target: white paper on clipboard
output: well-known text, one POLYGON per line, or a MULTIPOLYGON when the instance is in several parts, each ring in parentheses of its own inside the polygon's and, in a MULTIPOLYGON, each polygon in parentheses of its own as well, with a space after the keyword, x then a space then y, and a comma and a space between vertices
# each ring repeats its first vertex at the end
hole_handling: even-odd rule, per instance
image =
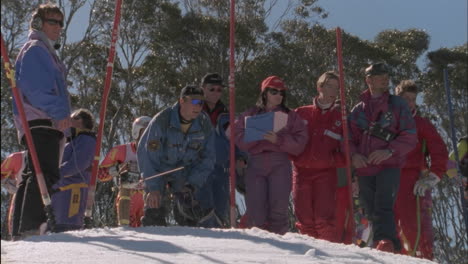
POLYGON ((281 111, 277 111, 276 113, 275 111, 273 131, 275 132, 275 133, 279 131, 287 125, 288 118, 288 114, 285 113, 281 111))

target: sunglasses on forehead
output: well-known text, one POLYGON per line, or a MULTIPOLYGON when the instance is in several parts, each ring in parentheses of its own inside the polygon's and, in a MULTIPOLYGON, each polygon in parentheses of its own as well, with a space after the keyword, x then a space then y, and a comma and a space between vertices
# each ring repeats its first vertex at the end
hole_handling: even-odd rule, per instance
POLYGON ((45 19, 43 20, 50 25, 59 25, 62 29, 64 25, 62 20, 58 20, 50 18, 45 19))
POLYGON ((286 92, 285 90, 280 90, 272 88, 269 88, 268 92, 272 95, 277 95, 278 93, 282 96, 285 96, 286 92))

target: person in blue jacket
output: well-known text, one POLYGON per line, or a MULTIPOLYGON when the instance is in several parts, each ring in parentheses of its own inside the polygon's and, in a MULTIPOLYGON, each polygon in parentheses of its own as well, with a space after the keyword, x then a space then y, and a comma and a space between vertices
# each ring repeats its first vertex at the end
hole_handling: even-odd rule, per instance
POLYGON ((91 168, 93 160, 96 143, 96 136, 93 131, 94 123, 94 118, 91 112, 86 109, 78 109, 71 114, 72 124, 70 141, 66 144, 60 169, 60 178, 58 182, 54 184, 53 188, 55 192, 52 196, 52 206, 54 210, 55 221, 54 232, 61 232, 80 229, 83 225, 83 222, 87 199, 88 187, 91 175, 91 168))
MULTIPOLYGON (((227 130, 229 125, 229 113, 221 98, 225 86, 221 77, 218 73, 207 73, 202 79, 201 84, 205 97, 205 102, 202 110, 208 115, 215 130, 215 138, 216 160, 213 171, 209 178, 197 194, 196 197, 200 204, 201 208, 208 212, 199 225, 203 227, 223 227, 228 226, 229 220, 229 203, 230 199, 229 180, 229 169, 230 163, 229 159, 230 151, 230 144, 227 130)), ((236 167, 242 168, 246 166, 247 154, 236 149, 236 167)))
MULTIPOLYGON (((71 124, 70 116, 71 112, 69 96, 66 85, 66 71, 64 65, 57 56, 55 49, 59 47, 57 43, 64 23, 64 16, 59 7, 49 4, 39 5, 32 16, 28 39, 18 54, 15 66, 15 77, 32 137, 39 162, 47 188, 51 193, 53 185, 60 179, 59 167, 61 154, 65 142, 63 132, 69 128, 71 124)), ((23 236, 38 234, 40 225, 44 226, 47 218, 30 155, 28 156, 28 166, 25 170, 26 174, 19 186, 15 202, 16 206, 13 216, 13 236, 19 239, 23 236)), ((18 132, 19 141, 26 146, 24 131, 16 104, 13 100, 14 122, 18 132)))
POLYGON ((160 225, 166 225, 166 217, 168 213, 167 203, 163 202, 172 193, 175 198, 174 216, 179 225, 196 225, 204 213, 200 211, 199 206, 194 198, 194 193, 201 188, 213 170, 215 157, 214 138, 214 132, 209 118, 202 111, 204 100, 203 90, 197 86, 185 86, 182 90, 178 102, 172 106, 163 110, 154 116, 141 138, 137 150, 137 158, 140 171, 145 182, 145 211, 142 220, 143 226, 160 225), (151 177, 179 168, 183 169, 157 177, 151 177))

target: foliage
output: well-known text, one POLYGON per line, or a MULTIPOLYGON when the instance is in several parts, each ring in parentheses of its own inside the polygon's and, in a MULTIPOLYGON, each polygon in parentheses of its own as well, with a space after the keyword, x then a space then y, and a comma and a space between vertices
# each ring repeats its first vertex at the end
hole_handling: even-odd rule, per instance
MULTIPOLYGON (((227 81, 229 74, 229 1, 185 0, 124 0, 111 89, 105 120, 99 120, 98 116, 103 92, 115 2, 104 0, 86 0, 54 1, 64 10, 66 21, 59 55, 69 69, 68 78, 73 108, 83 107, 91 110, 98 122, 104 121, 104 135, 102 145, 102 156, 113 146, 131 141, 130 128, 133 120, 140 115, 152 116, 177 100, 179 92, 185 84, 198 83, 206 72, 218 72, 227 81), (88 11, 84 32, 80 40, 70 41, 70 25, 75 23, 77 13, 88 11)), ((260 82, 269 75, 277 75, 284 79, 289 88, 287 105, 292 108, 310 103, 317 94, 315 83, 319 76, 327 70, 337 70, 335 30, 325 28, 320 22, 328 16, 328 12, 318 5, 318 0, 290 0, 283 4, 285 8, 276 19, 272 18, 273 10, 280 0, 248 0, 236 2, 235 54, 236 115, 253 105, 258 98, 260 82)), ((417 62, 428 49, 430 37, 424 30, 412 29, 403 31, 388 29, 379 33, 373 41, 363 40, 346 32, 342 33, 343 57, 347 105, 349 109, 358 102, 360 93, 365 89, 364 70, 369 63, 383 61, 391 67, 391 81, 394 86, 404 79, 416 79, 424 94, 422 112, 434 120, 444 137, 450 134, 442 70, 448 67, 457 138, 468 133, 466 112, 468 112, 467 79, 467 45, 429 52, 427 56, 428 64, 424 70, 419 69, 417 62)), ((456 217, 459 204, 457 189, 451 188, 453 182, 446 180, 437 194, 437 200, 434 204, 436 231, 437 259, 442 262, 459 261, 466 247, 459 247, 459 240, 446 241, 447 221, 453 222, 454 229, 461 233, 464 228, 456 217), (443 254, 441 250, 445 250, 451 254, 443 254)), ((11 60, 16 55, 26 36, 30 14, 39 1, 6 0, 1 2, 2 30, 11 60)), ((11 93, 2 65, 1 86, 2 158, 12 152, 20 150, 12 120, 11 93)), ((116 194, 114 183, 98 183, 94 213, 95 226, 116 226, 114 202, 116 194)), ((2 213, 8 204, 2 198, 2 213)), ((228 103, 228 92, 221 99, 228 103)), ((6 224, 2 218, 2 228, 6 224)))

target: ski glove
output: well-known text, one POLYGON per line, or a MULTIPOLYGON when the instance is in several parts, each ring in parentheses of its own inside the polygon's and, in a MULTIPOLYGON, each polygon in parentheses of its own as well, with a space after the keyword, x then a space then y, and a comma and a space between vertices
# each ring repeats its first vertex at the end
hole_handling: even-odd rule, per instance
POLYGON ((420 196, 424 196, 426 191, 427 190, 432 188, 440 181, 439 177, 435 174, 431 172, 428 175, 421 178, 415 183, 414 189, 413 191, 414 195, 420 196))

